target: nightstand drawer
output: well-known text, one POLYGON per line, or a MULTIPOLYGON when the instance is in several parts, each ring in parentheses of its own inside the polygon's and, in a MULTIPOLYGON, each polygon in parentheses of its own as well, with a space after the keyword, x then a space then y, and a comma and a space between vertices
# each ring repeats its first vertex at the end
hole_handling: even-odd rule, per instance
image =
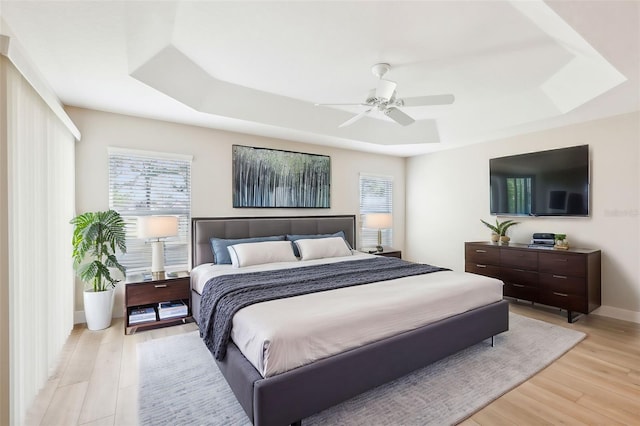
POLYGON ((190 295, 190 284, 188 276, 187 278, 177 279, 162 281, 156 281, 144 283, 127 284, 126 291, 127 294, 126 301, 127 306, 133 306, 150 304, 172 300, 185 299, 189 299, 190 295))

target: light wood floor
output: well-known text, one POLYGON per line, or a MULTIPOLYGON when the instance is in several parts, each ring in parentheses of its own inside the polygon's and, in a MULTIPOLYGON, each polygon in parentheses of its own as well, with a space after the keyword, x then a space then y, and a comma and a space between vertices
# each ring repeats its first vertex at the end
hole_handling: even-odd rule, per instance
MULTIPOLYGON (((481 425, 506 425, 555 424, 640 425, 640 325, 592 315, 580 318, 576 323, 570 324, 555 311, 548 311, 522 304, 511 304, 511 310, 516 313, 585 332, 588 337, 546 369, 461 423, 466 426, 481 425)), ((196 330, 195 323, 148 331, 129 336, 124 336, 122 320, 117 320, 109 329, 96 332, 79 325, 74 329, 62 353, 58 367, 35 401, 27 416, 26 425, 137 425, 137 363, 136 346, 138 342, 196 330)))

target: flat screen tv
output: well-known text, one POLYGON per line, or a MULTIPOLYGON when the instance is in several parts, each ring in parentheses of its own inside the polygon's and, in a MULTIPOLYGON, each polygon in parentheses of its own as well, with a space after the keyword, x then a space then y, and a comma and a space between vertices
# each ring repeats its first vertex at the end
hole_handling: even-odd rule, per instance
POLYGON ((490 159, 490 204, 491 214, 498 215, 558 216, 589 216, 589 149, 588 145, 577 146, 490 159))

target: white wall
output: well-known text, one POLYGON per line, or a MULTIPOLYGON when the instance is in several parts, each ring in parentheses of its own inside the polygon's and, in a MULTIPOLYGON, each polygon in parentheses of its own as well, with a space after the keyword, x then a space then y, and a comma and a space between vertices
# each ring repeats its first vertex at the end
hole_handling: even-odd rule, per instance
MULTIPOLYGON (((357 214, 359 209, 359 173, 363 172, 394 176, 394 247, 404 249, 405 183, 405 160, 401 158, 353 151, 197 127, 70 107, 66 110, 82 134, 82 140, 76 145, 76 204, 78 212, 108 209, 108 159, 107 150, 108 146, 193 155, 192 174, 192 216, 259 216, 357 214), (280 149, 331 156, 331 209, 236 209, 232 208, 231 153, 233 144, 280 149)), ((82 289, 79 284, 76 293, 76 310, 82 310, 82 289)), ((122 315, 121 289, 117 293, 115 315, 122 315)))
POLYGON ((605 119, 411 158, 407 160, 407 204, 405 258, 435 264, 464 271, 464 241, 487 241, 490 232, 478 219, 495 220, 489 213, 489 158, 576 145, 589 144, 591 159, 591 216, 587 218, 517 218, 520 224, 508 230, 513 242, 528 243, 533 232, 566 233, 571 246, 602 249, 602 306, 598 313, 640 323, 640 152, 640 114, 632 113, 605 119))

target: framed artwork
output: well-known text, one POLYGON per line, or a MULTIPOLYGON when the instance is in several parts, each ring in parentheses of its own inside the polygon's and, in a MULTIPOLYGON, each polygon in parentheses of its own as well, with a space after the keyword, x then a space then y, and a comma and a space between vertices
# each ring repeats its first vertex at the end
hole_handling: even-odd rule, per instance
POLYGON ((232 150, 233 198, 233 208, 330 208, 330 187, 331 173, 329 156, 310 154, 280 150, 233 145, 232 150))

